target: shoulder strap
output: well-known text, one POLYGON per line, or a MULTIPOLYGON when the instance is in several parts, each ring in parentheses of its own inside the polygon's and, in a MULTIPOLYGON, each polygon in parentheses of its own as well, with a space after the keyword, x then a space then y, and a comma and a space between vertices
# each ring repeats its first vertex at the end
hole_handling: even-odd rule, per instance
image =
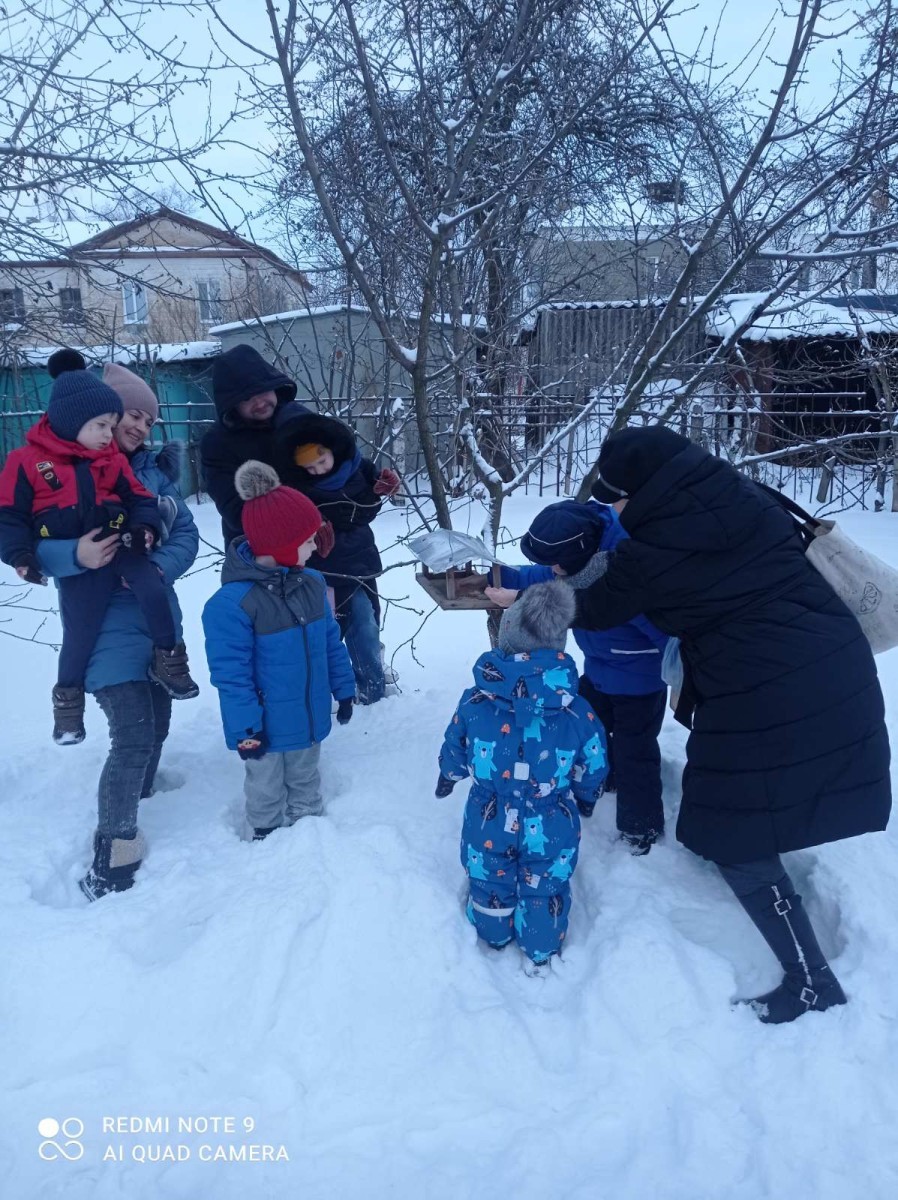
POLYGON ((761 483, 756 483, 757 487, 777 501, 794 519, 795 527, 806 549, 814 539, 821 523, 793 500, 768 485, 761 483))

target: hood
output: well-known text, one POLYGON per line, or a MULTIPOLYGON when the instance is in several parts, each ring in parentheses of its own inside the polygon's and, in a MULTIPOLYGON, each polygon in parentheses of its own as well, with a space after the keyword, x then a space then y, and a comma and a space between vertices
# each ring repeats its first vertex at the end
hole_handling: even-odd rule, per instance
POLYGON ((515 726, 519 728, 530 726, 547 710, 559 711, 569 705, 577 693, 579 675, 573 659, 562 651, 540 650, 510 656, 496 649, 482 654, 475 664, 473 672, 476 685, 482 691, 492 696, 511 712, 515 726))
POLYGON ((262 567, 256 562, 245 537, 240 536, 229 543, 221 576, 221 583, 244 582, 270 584, 275 577, 299 573, 300 568, 262 567))
POLYGON ((297 389, 296 384, 266 361, 257 350, 247 344, 239 344, 214 360, 212 371, 213 398, 219 421, 231 414, 230 424, 240 423, 233 411, 238 404, 254 395, 270 390, 276 393, 279 404, 287 403, 296 397, 297 389))
POLYGON ((293 452, 297 447, 309 443, 322 445, 333 453, 335 465, 331 475, 345 464, 354 462, 358 454, 356 439, 352 429, 341 421, 321 414, 307 413, 293 415, 277 424, 277 443, 279 460, 284 469, 279 472, 283 478, 285 474, 299 472, 317 486, 329 476, 312 476, 293 462, 293 452))
POLYGON ((768 503, 764 494, 730 465, 692 442, 661 467, 627 504, 621 516, 623 528, 634 540, 670 549, 699 553, 725 551, 737 546, 751 534, 768 503))
POLYGON ((111 458, 120 451, 114 438, 106 448, 99 450, 92 450, 74 442, 63 439, 54 433, 45 414, 26 434, 26 443, 41 453, 61 459, 95 461, 106 457, 111 458))

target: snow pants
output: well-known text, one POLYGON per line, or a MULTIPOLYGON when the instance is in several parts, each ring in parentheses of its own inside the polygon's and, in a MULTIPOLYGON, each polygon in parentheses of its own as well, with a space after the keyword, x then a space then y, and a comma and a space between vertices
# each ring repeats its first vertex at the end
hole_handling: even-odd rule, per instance
POLYGON ((267 752, 262 758, 246 760, 244 789, 247 821, 254 828, 275 828, 293 824, 302 817, 322 814, 323 808, 319 767, 321 745, 316 743, 309 748, 283 752, 267 752))
POLYGON ((561 950, 568 926, 571 901, 569 880, 577 864, 581 823, 574 799, 567 794, 556 794, 536 801, 500 800, 494 792, 473 786, 466 805, 461 841, 461 861, 469 880, 468 918, 475 927, 479 937, 496 948, 516 939, 521 950, 536 963, 561 950))
POLYGON ((598 691, 588 677, 582 676, 579 688, 580 694, 589 702, 606 729, 610 774, 605 788, 610 791, 612 782, 617 793, 617 830, 624 835, 637 838, 649 833, 661 834, 664 830, 664 814, 662 801, 661 756, 658 740, 664 717, 667 699, 667 689, 642 695, 612 695, 598 691))

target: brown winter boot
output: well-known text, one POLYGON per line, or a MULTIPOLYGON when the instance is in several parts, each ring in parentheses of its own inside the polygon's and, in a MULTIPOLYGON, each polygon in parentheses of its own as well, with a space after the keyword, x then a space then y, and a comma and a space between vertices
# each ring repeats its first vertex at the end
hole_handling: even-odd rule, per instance
POLYGON ((150 679, 157 683, 174 699, 188 699, 196 697, 199 692, 199 688, 190 676, 186 648, 184 643, 180 643, 169 651, 155 648, 153 662, 148 672, 150 679))
POLYGON ((53 741, 59 745, 69 745, 81 743, 85 738, 84 720, 85 702, 85 695, 83 687, 64 687, 56 685, 52 692, 54 718, 53 741))

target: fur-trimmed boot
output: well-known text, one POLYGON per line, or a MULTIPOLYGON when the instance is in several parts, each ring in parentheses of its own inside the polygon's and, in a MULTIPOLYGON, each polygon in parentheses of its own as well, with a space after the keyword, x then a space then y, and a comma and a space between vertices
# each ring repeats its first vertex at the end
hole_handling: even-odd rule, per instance
POLYGON ((84 718, 85 706, 85 693, 83 687, 63 687, 57 684, 52 691, 52 697, 54 718, 53 739, 57 745, 71 745, 81 743, 85 738, 84 718))
POLYGON ((135 874, 145 856, 146 844, 143 835, 139 832, 132 839, 110 838, 95 831, 94 838, 94 856, 92 865, 86 876, 79 883, 80 888, 90 901, 94 901, 110 893, 127 891, 133 886, 135 874))
POLYGON ((784 969, 784 978, 779 986, 766 994, 747 1001, 764 1023, 787 1023, 812 1010, 822 1011, 830 1007, 847 1003, 845 995, 821 951, 809 919, 788 875, 784 875, 778 883, 738 898, 784 969))
POLYGON ((188 699, 196 697, 199 693, 198 685, 193 681, 189 673, 187 653, 184 643, 179 643, 172 650, 168 651, 158 648, 154 650, 153 662, 148 671, 149 677, 158 684, 174 699, 188 699))

